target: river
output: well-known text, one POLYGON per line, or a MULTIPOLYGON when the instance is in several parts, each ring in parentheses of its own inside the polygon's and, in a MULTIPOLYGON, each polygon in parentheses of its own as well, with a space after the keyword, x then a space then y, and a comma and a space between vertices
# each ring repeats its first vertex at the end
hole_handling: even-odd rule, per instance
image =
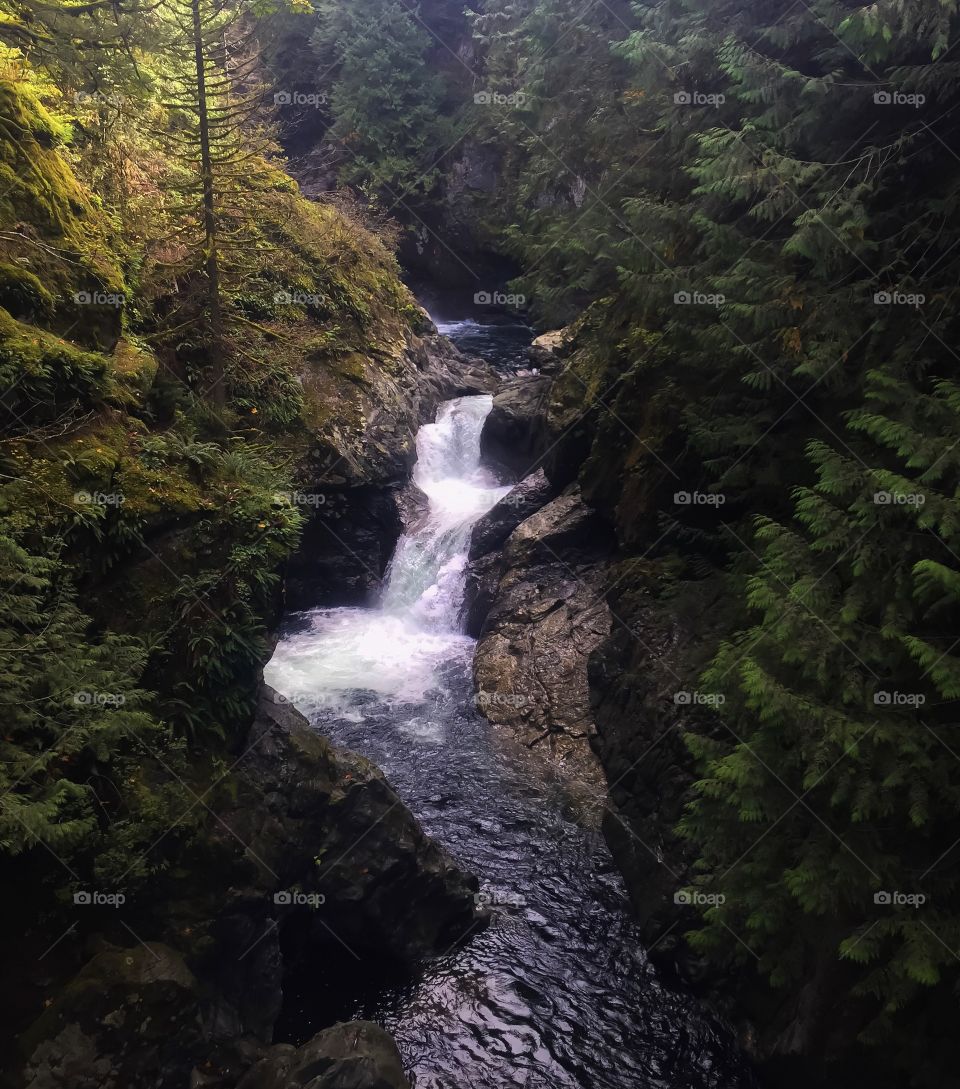
MULTIPOLYGON (((265 679, 292 700, 333 743, 361 752, 380 766, 424 828, 480 879, 493 922, 411 975, 345 961, 354 985, 330 991, 322 966, 303 966, 288 983, 287 1007, 280 1035, 296 1044, 333 1019, 364 1017, 381 1023, 396 1039, 416 1089, 660 1089, 737 1089, 754 1084, 729 1030, 692 997, 663 986, 647 961, 623 886, 597 826, 603 791, 594 783, 571 781, 547 761, 492 729, 475 710, 470 666, 474 643, 458 629, 465 556, 472 524, 506 491, 480 463, 479 437, 492 398, 480 395, 447 402, 418 436, 415 480, 430 498, 429 517, 399 540, 380 604, 374 608, 324 608, 288 617, 265 679)), ((529 332, 516 324, 458 321, 440 326, 467 351, 484 355, 507 373, 524 364, 529 332)))

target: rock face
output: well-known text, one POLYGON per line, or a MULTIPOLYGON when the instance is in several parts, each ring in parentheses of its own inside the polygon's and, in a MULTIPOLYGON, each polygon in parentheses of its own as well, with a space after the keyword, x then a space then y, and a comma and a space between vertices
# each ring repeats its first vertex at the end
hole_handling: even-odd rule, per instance
POLYGON ((706 665, 716 589, 708 580, 667 604, 658 599, 656 581, 636 573, 629 561, 611 569, 611 582, 618 578, 610 603, 612 611, 626 622, 616 624, 591 657, 589 676, 597 729, 594 746, 606 771, 610 793, 603 829, 637 912, 653 960, 690 981, 698 979, 703 967, 681 939, 684 931, 695 924, 695 913, 674 903, 674 893, 690 881, 691 861, 688 845, 675 834, 693 776, 692 759, 682 739, 682 730, 692 727, 709 734, 711 712, 686 700, 682 678, 695 678, 706 665))
POLYGON ((334 418, 322 422, 310 439, 308 450, 298 472, 299 484, 292 497, 307 517, 300 549, 287 565, 287 607, 296 610, 325 605, 364 604, 375 596, 403 526, 401 491, 405 488, 416 456, 416 434, 420 426, 432 420, 441 401, 457 396, 493 392, 498 379, 483 361, 463 355, 447 338, 440 336, 424 313, 418 336, 413 336, 387 368, 378 360, 356 359, 356 374, 344 383, 328 371, 311 370, 305 379, 315 401, 340 405, 334 418), (355 419, 354 428, 344 426, 343 419, 355 419))
POLYGON ((502 551, 479 559, 483 592, 480 601, 490 600, 489 612, 483 620, 474 662, 478 707, 491 722, 513 728, 530 744, 546 743, 562 760, 587 759, 587 745, 594 729, 587 684, 587 657, 610 630, 610 615, 600 590, 604 562, 612 542, 602 522, 583 503, 574 488, 526 519, 510 534, 502 551))
POLYGON ((288 1045, 276 1045, 242 1080, 237 1089, 287 1089, 291 1087, 308 1086, 312 1089, 409 1089, 409 1083, 404 1074, 399 1053, 393 1039, 379 1026, 367 1021, 354 1021, 338 1024, 322 1032, 298 1049, 288 1045))
MULTIPOLYGON (((449 948, 483 922, 475 910, 476 880, 463 873, 444 850, 429 839, 378 770, 361 756, 333 748, 279 695, 266 686, 229 790, 204 837, 184 851, 177 876, 153 892, 155 902, 123 916, 130 929, 115 925, 114 941, 130 942, 133 934, 160 934, 163 941, 98 952, 21 1040, 31 1089, 122 1089, 135 1085, 182 1089, 193 1066, 201 1061, 204 1086, 231 1087, 269 1043, 281 1008, 285 949, 331 961, 330 952, 348 953, 350 962, 411 962, 449 948)), ((341 1063, 323 1086, 364 1086, 361 1076, 390 1063, 366 1061, 385 1049, 364 1029, 360 1060, 334 1055, 336 1036, 326 1039, 327 1053, 341 1063)), ((389 1079, 368 1085, 405 1085, 389 1079)))
POLYGON ((179 954, 161 943, 150 943, 126 949, 109 947, 94 956, 27 1033, 23 1046, 28 1056, 23 1083, 30 1089, 123 1089, 127 1086, 184 1084, 185 1075, 203 1053, 199 985, 179 954))
POLYGON ((485 459, 509 479, 520 480, 534 472, 547 449, 546 410, 548 396, 552 380, 544 375, 526 375, 505 381, 494 399, 493 406, 485 422, 481 436, 481 450, 485 459))

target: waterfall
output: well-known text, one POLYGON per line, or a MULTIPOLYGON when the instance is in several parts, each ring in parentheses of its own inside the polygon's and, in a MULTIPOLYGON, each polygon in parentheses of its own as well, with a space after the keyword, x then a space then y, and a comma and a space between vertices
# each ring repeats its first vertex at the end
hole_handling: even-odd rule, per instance
POLYGON ((464 567, 472 526, 509 488, 498 486, 488 471, 480 466, 480 436, 485 418, 493 405, 491 395, 462 397, 442 405, 435 423, 421 427, 417 440, 417 461, 412 479, 429 499, 428 516, 416 531, 401 538, 390 565, 382 607, 388 614, 408 615, 433 630, 455 630, 462 599, 464 567))
POLYGON ((366 690, 407 702, 421 701, 436 684, 437 669, 447 660, 467 654, 472 643, 457 630, 467 553, 472 525, 507 492, 480 464, 480 433, 493 402, 490 395, 462 397, 442 404, 435 423, 422 426, 417 437, 417 461, 412 479, 428 498, 427 515, 400 540, 389 567, 380 607, 319 609, 308 614, 309 631, 279 645, 265 672, 266 681, 308 713, 319 706, 351 707, 349 693, 366 690))

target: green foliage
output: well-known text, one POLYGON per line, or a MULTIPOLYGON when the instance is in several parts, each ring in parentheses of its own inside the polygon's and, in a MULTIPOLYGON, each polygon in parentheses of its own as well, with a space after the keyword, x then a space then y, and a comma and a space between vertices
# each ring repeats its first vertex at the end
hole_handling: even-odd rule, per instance
POLYGON ((0 811, 0 850, 16 854, 40 842, 56 852, 71 852, 95 832, 101 814, 92 784, 98 765, 108 764, 113 751, 154 726, 145 710, 146 694, 136 686, 145 662, 144 648, 136 641, 111 635, 92 640, 86 635, 91 620, 80 611, 66 571, 54 559, 29 552, 10 535, 6 525, 0 535, 0 659, 3 663, 2 688, 5 707, 0 782, 4 802, 0 811))

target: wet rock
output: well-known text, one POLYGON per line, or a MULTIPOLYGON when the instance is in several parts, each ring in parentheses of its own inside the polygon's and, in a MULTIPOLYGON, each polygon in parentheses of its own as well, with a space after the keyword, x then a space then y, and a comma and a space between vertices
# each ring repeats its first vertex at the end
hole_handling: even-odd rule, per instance
POLYGON ((572 338, 572 332, 566 328, 547 332, 534 339, 529 349, 529 356, 531 361, 542 373, 553 375, 561 369, 563 364, 563 357, 568 353, 572 338))
POLYGON ((395 500, 397 510, 405 533, 413 533, 422 525, 429 513, 429 498, 421 488, 411 480, 396 493, 395 500))
POLYGON ((490 613, 496 599, 502 571, 500 555, 494 553, 490 553, 469 563, 465 572, 464 603, 461 619, 465 633, 476 639, 480 636, 487 617, 490 613))
POLYGON ((172 1089, 185 1085, 188 1073, 203 1051, 200 986, 180 955, 165 944, 152 942, 125 949, 109 946, 93 957, 71 982, 61 990, 54 1001, 21 1039, 21 1048, 27 1057, 23 1083, 30 1089, 125 1089, 129 1086, 153 1086, 172 1089))
POLYGON ((247 743, 236 804, 218 813, 217 834, 223 848, 246 846, 229 889, 234 911, 251 919, 253 930, 238 929, 232 943, 220 934, 219 949, 229 946, 242 955, 252 942, 260 942, 260 925, 298 929, 301 939, 315 947, 337 942, 358 957, 385 957, 406 962, 447 947, 472 928, 476 879, 464 873, 441 847, 428 838, 379 770, 363 757, 334 747, 314 731, 296 709, 266 685, 247 743))
POLYGON ((479 711, 496 724, 511 727, 531 746, 543 742, 563 760, 592 763, 587 745, 595 730, 589 702, 587 663, 590 653, 610 631, 611 617, 601 592, 604 565, 612 545, 610 533, 599 518, 585 506, 574 488, 522 522, 511 534, 502 551, 484 558, 482 595, 493 599, 483 624, 473 663, 479 711))
POLYGON ((287 564, 286 605, 294 611, 321 606, 365 604, 375 598, 408 513, 410 494, 405 492, 416 457, 416 435, 420 426, 433 420, 439 405, 449 398, 493 392, 500 380, 483 360, 462 354, 449 339, 438 334, 424 311, 419 335, 411 334, 393 366, 384 368, 381 361, 359 357, 339 377, 313 367, 305 377, 307 397, 340 406, 336 414, 327 414, 311 438, 297 473, 298 485, 292 496, 306 517, 300 548, 287 564))
POLYGON ((342 491, 328 488, 324 491, 303 493, 323 501, 305 506, 308 513, 297 553, 288 561, 285 580, 286 607, 293 611, 325 606, 366 604, 376 596, 397 541, 403 529, 403 518, 398 502, 399 490, 376 486, 365 486, 342 491))
POLYGON ((525 375, 505 381, 494 398, 493 407, 485 422, 481 437, 481 450, 485 460, 506 475, 508 479, 521 480, 535 471, 547 448, 546 411, 551 379, 542 375, 525 375))
POLYGON ((468 559, 473 561, 500 547, 518 525, 541 508, 554 497, 556 491, 545 476, 541 468, 535 473, 521 481, 475 524, 471 537, 468 559))
POLYGON ((299 1048, 286 1045, 276 1045, 242 1080, 236 1089, 290 1089, 303 1086, 312 1089, 410 1089, 395 1042, 382 1028, 368 1021, 352 1021, 335 1025, 321 1032, 299 1048))

